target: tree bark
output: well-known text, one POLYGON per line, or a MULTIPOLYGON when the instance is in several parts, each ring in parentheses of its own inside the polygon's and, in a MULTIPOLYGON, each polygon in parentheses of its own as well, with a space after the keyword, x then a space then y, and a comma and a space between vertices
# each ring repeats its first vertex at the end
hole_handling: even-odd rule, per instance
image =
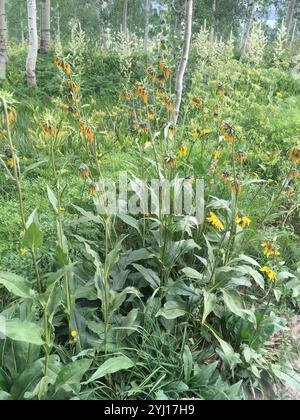
POLYGON ((296 0, 289 0, 287 12, 286 21, 287 36, 289 37, 293 28, 294 22, 295 8, 296 4, 296 0))
POLYGON ((37 27, 36 4, 36 0, 27 0, 28 22, 29 42, 29 46, 26 66, 27 82, 29 87, 36 87, 36 65, 38 50, 38 40, 37 27))
POLYGON ((47 53, 50 51, 51 47, 51 0, 42 0, 41 7, 41 39, 40 52, 43 53, 47 53))
POLYGON ((58 1, 57 0, 56 18, 57 22, 56 29, 56 41, 58 45, 59 48, 61 48, 61 26, 60 21, 61 23, 60 6, 60 2, 58 1))
POLYGON ((214 0, 213 3, 213 20, 210 32, 210 43, 212 44, 214 42, 215 34, 216 15, 217 5, 217 0, 214 0))
POLYGON ((7 64, 8 60, 7 54, 8 42, 7 21, 6 19, 5 0, 0 0, 0 79, 5 79, 6 77, 7 64))
POLYGON ((175 109, 172 115, 172 122, 174 126, 176 126, 179 115, 181 103, 182 102, 183 82, 185 73, 189 57, 190 47, 191 43, 193 14, 193 0, 186 0, 185 7, 185 27, 184 42, 181 60, 177 72, 175 85, 176 97, 175 109))
POLYGON ((145 10, 146 16, 145 28, 144 39, 144 48, 146 52, 148 51, 149 37, 149 26, 151 10, 151 0, 146 0, 146 6, 145 10))
POLYGON ((124 0, 123 15, 123 31, 126 37, 127 37, 128 31, 128 0, 124 0))
POLYGON ((241 53, 240 62, 244 62, 243 61, 247 52, 249 38, 250 34, 253 24, 255 16, 257 3, 255 0, 252 0, 249 4, 249 15, 245 25, 245 29, 242 41, 241 48, 241 53))

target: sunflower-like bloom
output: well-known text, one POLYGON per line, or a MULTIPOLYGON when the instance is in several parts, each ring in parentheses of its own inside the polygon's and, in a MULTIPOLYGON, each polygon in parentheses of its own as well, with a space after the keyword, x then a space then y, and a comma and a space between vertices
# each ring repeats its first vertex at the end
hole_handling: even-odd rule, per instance
POLYGON ((71 66, 62 59, 58 57, 56 59, 55 57, 54 64, 56 65, 64 71, 68 76, 72 74, 71 66))
POLYGON ((219 231, 224 231, 225 229, 224 225, 218 217, 214 212, 210 212, 210 216, 206 218, 208 219, 207 220, 211 225, 216 227, 219 231))
POLYGON ((8 115, 8 122, 9 126, 12 126, 14 123, 15 122, 17 113, 16 108, 13 107, 9 110, 8 115))
POLYGON ((78 95, 78 85, 74 82, 70 80, 67 80, 66 83, 69 88, 70 86, 71 91, 75 94, 73 95, 78 95))
POLYGON ((289 173, 290 178, 298 178, 300 174, 299 170, 295 168, 292 168, 289 173))
POLYGON ((288 186, 284 188, 283 193, 286 196, 291 196, 295 194, 295 188, 291 186, 288 186))
POLYGON ((173 103, 166 97, 165 98, 164 96, 163 101, 165 105, 168 110, 168 111, 172 112, 176 111, 175 110, 173 103))
POLYGON ((186 145, 185 144, 181 144, 179 148, 179 154, 180 158, 183 158, 187 156, 187 153, 188 149, 186 145))
POLYGON ((138 97, 139 97, 143 100, 144 104, 148 104, 148 92, 146 88, 139 82, 138 81, 135 85, 135 91, 138 97))
POLYGON ((120 96, 121 96, 121 98, 126 100, 129 101, 133 99, 133 97, 131 93, 132 92, 124 91, 126 92, 122 92, 120 96))
POLYGON ((280 247, 276 244, 273 242, 268 240, 264 240, 261 245, 262 245, 264 255, 268 258, 272 256, 279 256, 280 254, 280 247))
POLYGON ((193 96, 192 99, 192 103, 196 106, 198 107, 202 107, 204 103, 203 99, 195 96, 193 96))
POLYGON ((152 109, 151 108, 148 112, 148 117, 150 121, 154 121, 156 119, 156 115, 154 110, 152 109))
POLYGON ((7 161, 7 167, 12 170, 14 167, 14 160, 13 158, 9 158, 7 161))
POLYGON ((93 142, 94 138, 94 133, 92 127, 86 121, 80 120, 79 124, 81 132, 82 132, 85 137, 89 142, 93 142))
POLYGON ((139 124, 137 120, 136 119, 132 119, 130 125, 131 123, 131 128, 135 131, 139 129, 139 124))
POLYGON ((90 171, 87 165, 84 164, 80 166, 79 171, 79 176, 82 178, 89 178, 91 174, 90 175, 90 171))
POLYGON ((213 151, 213 155, 214 159, 220 159, 221 155, 221 151, 218 149, 217 149, 213 151))
POLYGON ((48 135, 52 137, 55 137, 57 135, 58 131, 58 129, 57 128, 52 126, 51 124, 45 121, 42 123, 42 127, 44 134, 48 135))
POLYGON ((235 132, 234 130, 229 123, 225 122, 222 124, 221 131, 221 132, 224 138, 227 143, 231 144, 234 142, 235 138, 235 132))
POLYGON ((229 180, 231 175, 230 174, 227 170, 222 170, 220 173, 220 177, 223 181, 228 182, 229 180))
POLYGON ((77 116, 78 115, 78 111, 76 107, 72 106, 71 105, 68 109, 69 113, 73 116, 77 116))
POLYGON ((196 140, 197 139, 201 136, 205 137, 212 133, 213 130, 209 129, 202 129, 202 130, 199 128, 195 128, 194 131, 193 136, 196 140))
POLYGON ((148 125, 145 123, 140 123, 139 126, 139 130, 144 133, 148 133, 149 129, 148 125))
POLYGON ((165 79, 170 79, 171 77, 171 72, 169 68, 164 63, 160 63, 160 68, 162 71, 164 75, 165 79))
POLYGON ((290 152, 289 155, 289 157, 293 163, 298 164, 300 163, 300 149, 297 147, 293 147, 290 152))
POLYGON ((95 196, 97 193, 97 186, 95 182, 91 181, 90 181, 88 185, 88 189, 91 194, 95 196))
POLYGON ((266 274, 269 280, 274 283, 276 282, 277 276, 276 272, 271 269, 271 268, 265 266, 261 268, 260 271, 266 274))
POLYGON ((185 176, 184 182, 185 182, 189 183, 193 185, 196 181, 195 177, 193 176, 187 176, 186 178, 185 176))
POLYGON ((216 86, 216 92, 218 96, 224 96, 225 94, 224 88, 222 84, 220 83, 219 82, 216 86))
POLYGON ((242 214, 238 214, 236 218, 235 219, 235 223, 241 227, 243 229, 248 228, 251 222, 251 219, 248 217, 242 214))
POLYGON ((168 169, 172 169, 176 167, 176 159, 171 156, 167 156, 164 161, 165 163, 165 167, 168 169))
POLYGON ((239 151, 235 156, 235 160, 236 160, 242 164, 246 161, 247 157, 246 153, 242 151, 239 151))
POLYGON ((159 87, 161 88, 157 88, 156 91, 156 95, 162 98, 162 99, 165 98, 165 97, 167 93, 165 88, 163 87, 159 87))

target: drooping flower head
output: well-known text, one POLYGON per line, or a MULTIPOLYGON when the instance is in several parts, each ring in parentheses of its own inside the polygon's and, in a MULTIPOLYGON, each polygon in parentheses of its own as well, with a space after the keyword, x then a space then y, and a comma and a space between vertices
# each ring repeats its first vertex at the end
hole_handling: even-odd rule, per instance
POLYGON ((216 227, 219 231, 224 231, 225 229, 224 225, 218 217, 214 212, 210 212, 210 216, 206 218, 208 219, 207 220, 211 225, 216 227))

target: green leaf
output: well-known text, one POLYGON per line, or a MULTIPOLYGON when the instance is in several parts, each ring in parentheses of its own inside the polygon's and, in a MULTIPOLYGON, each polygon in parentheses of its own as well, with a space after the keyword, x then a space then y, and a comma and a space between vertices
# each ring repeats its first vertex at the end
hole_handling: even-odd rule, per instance
POLYGON ((13 400, 12 396, 6 392, 1 390, 0 391, 0 401, 13 400))
POLYGON ((224 356, 224 360, 229 366, 231 370, 233 370, 237 364, 241 363, 240 357, 239 354, 234 352, 234 350, 230 344, 220 338, 214 331, 210 329, 210 330, 218 341, 221 347, 224 356))
POLYGON ((24 321, 17 319, 8 319, 5 323, 5 335, 9 338, 15 341, 25 342, 26 343, 38 345, 43 345, 44 343, 42 339, 43 329, 38 325, 30 322, 24 321))
POLYGON ((129 358, 125 356, 120 356, 116 357, 113 357, 104 362, 91 377, 88 381, 83 384, 88 384, 108 375, 111 374, 115 373, 122 370, 126 370, 131 368, 134 366, 134 362, 129 358))
POLYGON ((55 384, 55 388, 56 392, 59 388, 66 386, 70 387, 75 391, 79 392, 80 388, 80 382, 82 378, 91 365, 92 361, 87 359, 80 359, 82 360, 77 360, 64 366, 59 373, 55 384))
POLYGON ((0 272, 0 285, 2 284, 7 290, 15 295, 15 296, 23 298, 33 298, 36 292, 31 289, 31 284, 25 279, 24 278, 12 273, 0 272))
POLYGON ((32 249, 36 249, 41 246, 42 246, 43 242, 43 235, 41 231, 36 223, 32 223, 26 231, 23 240, 23 245, 25 248, 32 249))
POLYGON ((202 321, 202 325, 204 325, 208 316, 213 310, 217 303, 217 299, 216 295, 213 294, 205 290, 204 290, 203 294, 204 296, 204 307, 202 321))
POLYGON ((241 301, 239 295, 235 292, 234 291, 228 292, 224 290, 222 290, 224 303, 229 310, 230 311, 236 315, 244 319, 246 311, 243 309, 241 301))
POLYGON ((133 227, 139 234, 140 235, 141 235, 141 231, 140 229, 138 220, 129 215, 123 214, 118 214, 118 216, 123 222, 129 226, 133 227))
POLYGON ((187 384, 190 380, 193 367, 193 359, 192 354, 188 346, 186 345, 185 344, 182 357, 183 359, 184 373, 185 377, 185 381, 187 384))
POLYGON ((133 264, 133 266, 136 270, 140 272, 140 273, 147 282, 151 285, 154 290, 160 287, 160 280, 157 274, 152 270, 144 267, 138 264, 133 264))
POLYGON ((185 315, 186 311, 183 305, 178 302, 173 301, 169 301, 165 303, 164 307, 159 310, 156 315, 156 317, 161 316, 169 320, 172 320, 185 315))
POLYGON ((295 390, 300 393, 300 375, 291 369, 287 368, 277 365, 273 365, 272 368, 273 373, 286 385, 295 390))
POLYGON ((203 280, 203 275, 194 269, 190 267, 186 267, 180 271, 185 275, 185 277, 201 281, 203 280))
POLYGON ((49 200, 52 205, 55 212, 56 214, 58 210, 58 201, 55 195, 55 194, 49 186, 47 186, 47 192, 49 200))

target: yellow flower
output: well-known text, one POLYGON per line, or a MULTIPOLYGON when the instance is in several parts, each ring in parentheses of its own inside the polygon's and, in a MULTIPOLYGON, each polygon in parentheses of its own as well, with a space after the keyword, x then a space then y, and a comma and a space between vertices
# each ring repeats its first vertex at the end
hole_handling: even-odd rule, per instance
POLYGON ((224 122, 221 128, 221 132, 224 138, 227 143, 231 144, 234 142, 235 136, 235 132, 233 128, 231 127, 229 123, 225 122, 224 122))
POLYGON ((14 160, 15 159, 11 158, 7 160, 7 164, 8 168, 12 170, 14 167, 14 160))
POLYGON ((153 121, 154 120, 156 119, 156 115, 154 110, 149 110, 148 115, 149 120, 153 121))
POLYGON ((216 227, 219 231, 224 231, 225 229, 223 224, 216 214, 212 212, 210 212, 210 216, 207 219, 207 220, 211 225, 216 227))
POLYGON ((241 227, 243 229, 248 228, 251 222, 251 219, 248 217, 242 214, 238 214, 236 218, 235 219, 235 223, 241 227))
POLYGON ((283 194, 287 196, 291 196, 295 194, 295 190, 292 186, 288 186, 284 188, 283 193, 283 194))
POLYGON ((187 149, 188 150, 186 145, 182 144, 181 144, 179 148, 179 154, 180 158, 182 158, 186 157, 187 153, 187 149))
POLYGON ((280 254, 280 247, 274 243, 268 240, 266 240, 262 242, 263 251, 264 255, 268 258, 272 256, 279 256, 280 254))
POLYGON ((20 251, 21 255, 23 256, 27 254, 27 249, 25 248, 21 248, 20 251))
POLYGON ((173 112, 175 111, 174 105, 172 103, 167 97, 164 97, 163 100, 164 103, 168 110, 168 111, 173 112))
POLYGON ((214 159, 219 159, 221 156, 221 151, 218 149, 217 149, 213 151, 213 155, 214 159))
POLYGON ((220 174, 220 178, 224 181, 226 182, 229 181, 230 177, 230 173, 226 170, 223 170, 220 174))
POLYGON ((165 165, 167 169, 172 169, 176 167, 176 160, 171 156, 167 156, 165 159, 165 165))
POLYGON ((192 102, 195 106, 199 107, 203 106, 204 102, 203 99, 195 96, 192 97, 192 102))
POLYGON ((284 95, 280 92, 276 92, 276 97, 281 97, 284 95))
POLYGON ((239 161, 242 165, 246 160, 247 156, 245 152, 241 151, 240 151, 236 154, 235 159, 235 160, 239 161))
POLYGON ((297 147, 293 147, 290 152, 289 155, 290 158, 293 163, 298 164, 300 163, 300 149, 297 147))
POLYGON ((60 213, 64 213, 65 212, 65 208, 61 207, 58 209, 59 214, 60 213))
POLYGON ((76 338, 78 334, 77 335, 77 331, 73 330, 71 333, 71 337, 74 338, 76 338))
POLYGON ((294 168, 290 170, 289 176, 292 178, 298 178, 300 173, 299 170, 298 170, 295 168, 294 168))
POLYGON ((277 279, 277 275, 276 272, 275 272, 270 268, 265 266, 260 269, 260 271, 266 274, 269 280, 275 283, 276 279, 277 279))
POLYGON ((171 72, 169 68, 163 63, 161 63, 160 66, 160 68, 163 72, 164 76, 166 79, 170 79, 171 77, 171 72))

